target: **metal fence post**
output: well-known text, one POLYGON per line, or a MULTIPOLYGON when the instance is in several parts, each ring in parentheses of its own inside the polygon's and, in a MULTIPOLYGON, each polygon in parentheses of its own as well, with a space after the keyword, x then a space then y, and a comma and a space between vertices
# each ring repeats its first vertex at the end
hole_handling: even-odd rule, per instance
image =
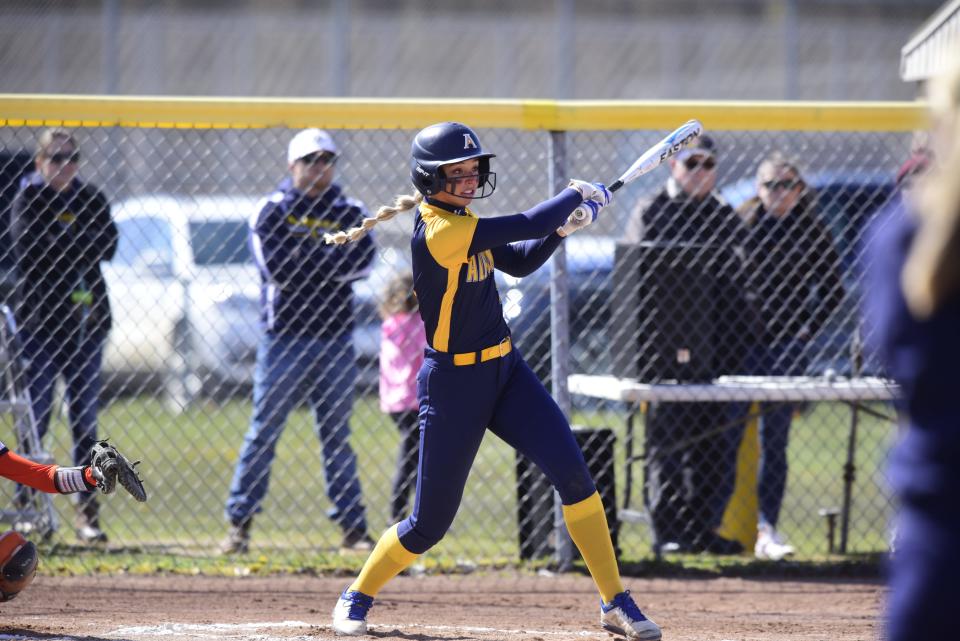
MULTIPOLYGON (((553 255, 550 284, 551 304, 551 371, 552 393, 560 408, 567 417, 571 419, 571 404, 567 382, 569 371, 569 293, 565 246, 562 242, 553 255)), ((549 180, 553 194, 563 189, 567 179, 566 132, 552 131, 550 135, 550 149, 549 180)), ((562 504, 558 493, 554 492, 555 518, 555 558, 559 571, 566 571, 572 566, 576 553, 563 519, 562 504)))

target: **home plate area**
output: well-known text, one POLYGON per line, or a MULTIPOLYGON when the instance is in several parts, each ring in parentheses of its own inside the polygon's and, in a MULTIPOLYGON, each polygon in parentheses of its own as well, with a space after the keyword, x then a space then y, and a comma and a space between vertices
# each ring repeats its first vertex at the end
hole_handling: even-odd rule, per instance
MULTIPOLYGON (((337 638, 330 627, 330 613, 337 596, 351 579, 342 577, 273 576, 233 578, 192 576, 98 576, 86 577, 40 577, 16 599, 0 605, 0 641, 160 641, 217 639, 326 641, 337 638)), ((790 580, 723 578, 626 579, 641 609, 662 626, 665 641, 710 641, 857 640, 878 638, 884 592, 881 581, 849 579, 790 580)), ((544 577, 505 573, 477 573, 466 576, 397 577, 379 596, 370 614, 368 638, 421 641, 614 639, 599 627, 599 603, 591 578, 578 574, 544 577)))

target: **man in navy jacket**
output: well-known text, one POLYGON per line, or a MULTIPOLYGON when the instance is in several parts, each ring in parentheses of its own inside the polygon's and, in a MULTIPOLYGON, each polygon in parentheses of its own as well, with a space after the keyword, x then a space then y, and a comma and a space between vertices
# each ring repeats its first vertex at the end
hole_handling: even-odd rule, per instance
POLYGON ((321 443, 326 491, 333 506, 328 515, 344 529, 342 548, 361 551, 371 548, 354 453, 349 443, 349 425, 356 374, 355 354, 350 335, 354 326, 352 282, 367 276, 376 250, 370 237, 344 250, 323 243, 323 234, 357 226, 368 213, 363 203, 345 196, 341 187, 332 181, 339 149, 328 133, 315 128, 299 132, 288 145, 289 176, 264 201, 250 224, 250 246, 261 275, 261 336, 254 379, 253 415, 238 458, 225 511, 232 528, 221 549, 225 554, 248 551, 252 519, 266 497, 272 460, 289 412, 306 397, 315 415, 316 432, 321 443))

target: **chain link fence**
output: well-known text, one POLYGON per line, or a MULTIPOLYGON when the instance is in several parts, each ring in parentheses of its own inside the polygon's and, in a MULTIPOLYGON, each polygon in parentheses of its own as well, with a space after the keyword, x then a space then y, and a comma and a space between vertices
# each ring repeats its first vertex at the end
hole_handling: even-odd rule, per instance
MULTIPOLYGON (((621 559, 640 560, 665 552, 730 552, 722 542, 736 541, 749 555, 764 508, 778 510, 776 528, 796 548, 795 559, 819 559, 832 550, 848 553, 887 550, 890 501, 882 476, 884 455, 896 431, 890 406, 881 400, 852 407, 824 395, 786 404, 778 391, 675 403, 653 395, 637 401, 555 385, 555 372, 691 388, 731 376, 882 377, 873 358, 859 347, 856 307, 860 246, 866 224, 894 193, 893 175, 909 151, 921 108, 907 105, 861 106, 566 104, 552 111, 542 105, 355 103, 272 103, 263 118, 281 126, 214 116, 207 109, 233 110, 232 103, 122 103, 79 105, 50 99, 24 107, 10 98, 1 101, 4 299, 16 312, 23 340, 36 339, 37 315, 21 301, 50 299, 86 281, 67 278, 102 247, 80 252, 73 246, 95 237, 83 224, 89 213, 76 199, 57 200, 44 188, 52 162, 75 163, 80 179, 103 192, 119 237, 114 254, 100 264, 112 312, 112 328, 104 339, 97 433, 138 460, 151 497, 143 506, 122 495, 101 498, 100 524, 113 549, 213 558, 229 527, 224 510, 237 457, 251 421, 252 382, 261 335, 261 281, 249 247, 249 228, 267 196, 288 175, 287 144, 303 123, 329 126, 340 149, 334 180, 371 210, 410 190, 408 147, 418 127, 446 117, 475 123, 485 149, 496 152, 497 191, 476 208, 481 216, 519 211, 546 198, 570 177, 610 181, 676 123, 699 115, 713 138, 712 169, 703 153, 679 160, 687 174, 711 182, 712 201, 680 203, 670 217, 663 199, 679 202, 666 165, 622 190, 594 227, 565 241, 563 256, 523 280, 496 274, 505 314, 519 349, 568 411, 607 504, 621 559), (778 150, 793 159, 795 176, 760 176, 774 191, 803 193, 802 225, 764 228, 769 219, 751 210, 760 162, 778 150), (52 158, 49 146, 36 158, 39 136, 49 125, 66 125, 74 135, 79 158, 52 158), (759 440, 781 456, 772 482, 786 483, 781 496, 757 481, 759 440), (561 319, 551 319, 551 287, 567 294, 569 335, 561 319), (28 256, 47 271, 42 292, 24 276, 28 256), (639 220, 657 234, 632 236, 639 220), (31 237, 27 217, 46 220, 31 237), (340 113, 352 113, 354 125, 344 128, 340 113), (97 122, 86 113, 117 114, 97 122), (756 113, 769 113, 772 130, 756 113), (837 529, 828 542, 828 519, 837 529), (552 344, 567 337, 567 350, 552 344)), ((513 564, 522 559, 573 558, 567 540, 554 529, 554 494, 535 469, 494 437, 481 446, 453 529, 426 559, 446 567, 513 564)), ((268 490, 251 527, 250 552, 340 569, 356 562, 339 554, 343 536, 328 492, 311 403, 331 403, 350 367, 319 388, 296 396, 273 461, 268 490)), ((379 307, 391 278, 409 268, 410 213, 376 227, 372 273, 352 285, 356 374, 352 407, 338 406, 320 422, 347 415, 369 533, 375 537, 391 523, 391 491, 401 435, 378 401, 379 307)), ((56 547, 76 544, 75 519, 83 512, 61 496, 31 506, 52 511, 46 521, 22 507, 10 482, 1 488, 5 519, 56 547)), ((72 464, 71 406, 80 396, 64 376, 52 388, 45 450, 60 464, 72 464)), ((48 353, 67 350, 81 328, 97 329, 88 305, 75 299, 44 320, 48 353)), ((11 412, 0 439, 23 450, 27 428, 11 412)), ((9 340, 3 352, 8 375, 37 365, 36 350, 16 362, 9 340)), ((336 257, 339 248, 320 249, 320 236, 307 231, 301 242, 336 257)), ((346 351, 319 357, 333 363, 351 360, 346 351)), ((7 400, 22 399, 24 386, 10 384, 7 400)), ((322 286, 309 280, 288 285, 297 289, 322 286)))

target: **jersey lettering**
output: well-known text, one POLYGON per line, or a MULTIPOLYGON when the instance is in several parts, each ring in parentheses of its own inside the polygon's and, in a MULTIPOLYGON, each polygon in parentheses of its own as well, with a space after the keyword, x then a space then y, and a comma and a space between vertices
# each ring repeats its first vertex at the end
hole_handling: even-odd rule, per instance
POLYGON ((335 222, 323 219, 306 216, 297 217, 292 214, 288 214, 286 218, 286 222, 290 228, 290 232, 295 235, 306 236, 308 235, 314 238, 320 238, 323 233, 328 230, 339 230, 339 225, 335 222))
POLYGON ((467 272, 465 282, 480 282, 488 278, 494 267, 494 262, 491 250, 486 250, 484 252, 470 256, 467 263, 467 272))

